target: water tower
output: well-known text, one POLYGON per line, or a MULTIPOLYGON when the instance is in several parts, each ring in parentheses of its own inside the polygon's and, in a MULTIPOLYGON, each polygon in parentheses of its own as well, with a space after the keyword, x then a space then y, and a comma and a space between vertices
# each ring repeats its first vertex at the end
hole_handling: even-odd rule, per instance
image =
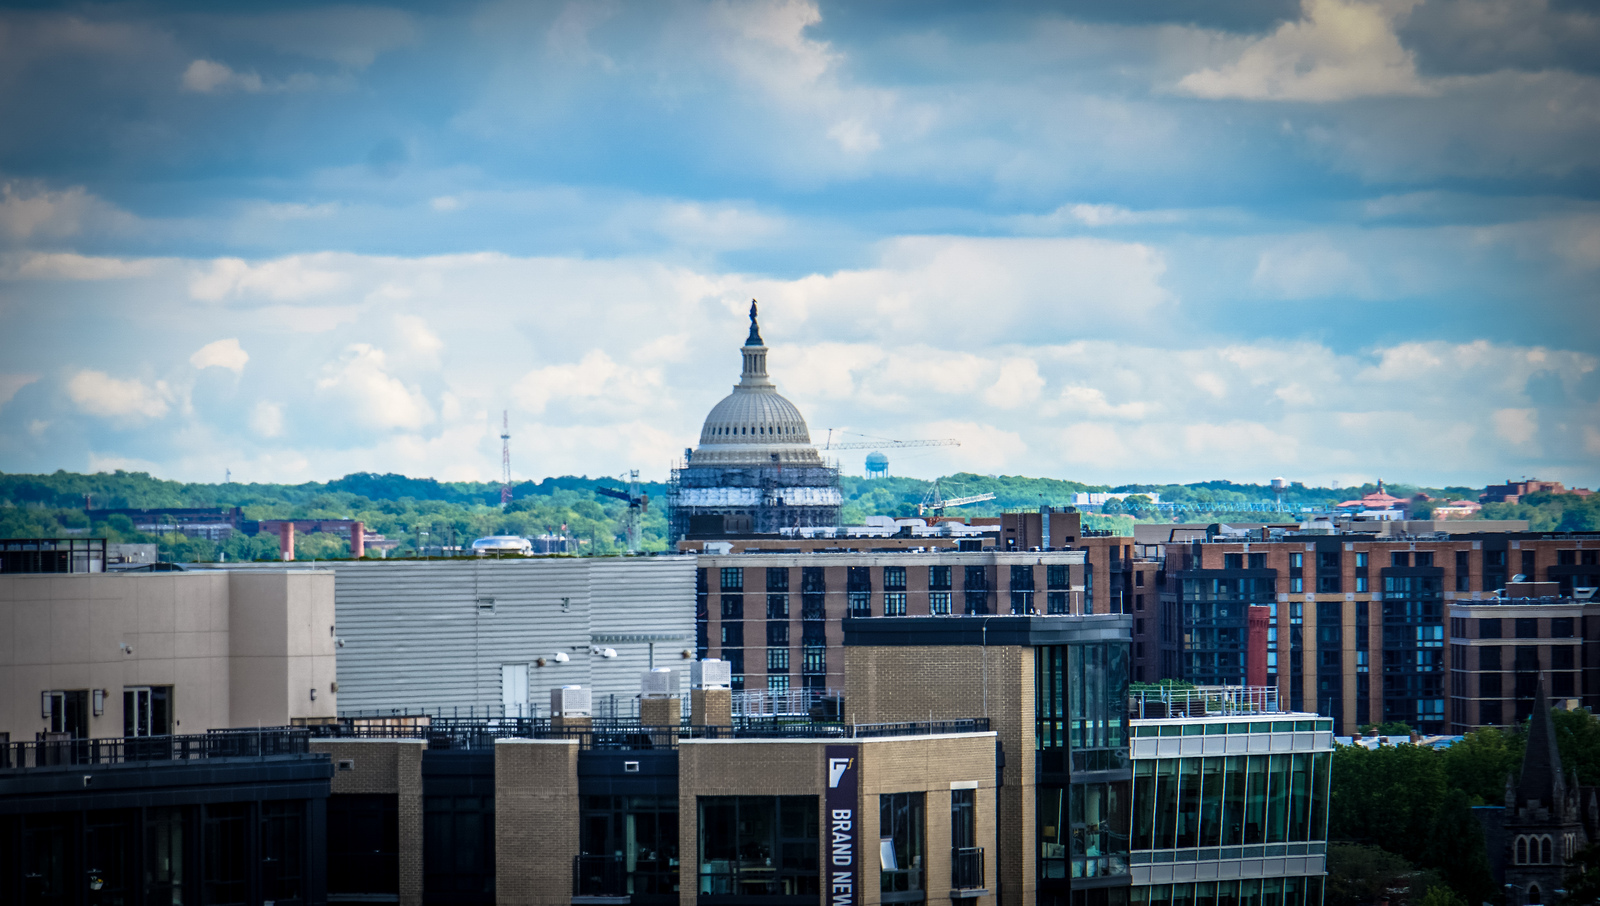
POLYGON ((885 454, 879 451, 873 451, 865 458, 865 470, 867 478, 883 478, 888 476, 889 459, 885 454))
POLYGON ((1271 480, 1270 484, 1275 494, 1276 498, 1277 507, 1280 512, 1287 512, 1284 502, 1287 485, 1287 481, 1282 477, 1278 477, 1271 480))

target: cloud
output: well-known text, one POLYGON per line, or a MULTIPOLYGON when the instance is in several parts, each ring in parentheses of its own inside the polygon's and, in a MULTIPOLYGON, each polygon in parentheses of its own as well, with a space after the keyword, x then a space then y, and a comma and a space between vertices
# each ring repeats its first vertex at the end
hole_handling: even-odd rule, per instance
POLYGON ((359 424, 376 429, 417 430, 433 422, 436 415, 418 387, 410 386, 387 373, 385 352, 364 343, 355 343, 348 346, 338 361, 325 366, 324 375, 317 383, 317 391, 342 403, 344 414, 359 424))
POLYGON ((82 370, 67 381, 68 395, 81 411, 98 416, 132 420, 161 418, 168 413, 172 391, 163 380, 148 384, 138 379, 121 380, 96 370, 82 370))
POLYGON ((250 430, 262 438, 273 438, 281 435, 283 428, 283 408, 281 404, 268 401, 260 401, 252 408, 249 422, 250 430))
POLYGON ((320 83, 316 77, 305 73, 294 74, 280 81, 266 81, 256 72, 237 72, 225 64, 205 59, 195 59, 185 70, 180 80, 182 90, 193 93, 220 94, 235 91, 250 93, 302 91, 314 88, 320 83))
POLYGON ((402 314, 395 316, 396 329, 402 341, 410 351, 424 357, 434 358, 445 344, 422 317, 402 314))
POLYGON ((1513 445, 1522 446, 1533 442, 1538 429, 1538 411, 1530 408, 1507 408, 1493 411, 1492 420, 1496 434, 1513 445))
POLYGON ((160 262, 154 259, 125 259, 86 256, 67 252, 53 253, 31 253, 11 257, 0 263, 0 278, 14 279, 103 281, 147 276, 156 272, 160 262))
POLYGON ((212 367, 225 368, 238 374, 242 372, 250 357, 242 348, 238 338, 229 338, 212 342, 202 347, 191 356, 189 361, 197 369, 212 367))
POLYGON ((1409 12, 1416 0, 1385 0, 1381 3, 1358 0, 1303 0, 1301 20, 1283 23, 1271 34, 1247 43, 1229 63, 1190 73, 1178 81, 1178 90, 1207 99, 1233 98, 1263 101, 1335 102, 1374 96, 1423 96, 1434 91, 1418 77, 1413 54, 1404 48, 1394 30, 1395 21, 1409 12))
POLYGON ((636 413, 648 404, 661 402, 661 376, 655 369, 638 369, 616 362, 605 351, 596 349, 586 353, 577 363, 552 365, 530 371, 517 381, 511 393, 523 411, 541 415, 555 401, 577 401, 585 410, 636 413))
POLYGON ((0 374, 0 408, 7 403, 23 388, 39 380, 39 374, 0 374))
POLYGON ((73 186, 63 190, 51 190, 39 181, 0 181, 0 239, 14 242, 63 239, 96 229, 111 230, 127 228, 134 220, 131 216, 92 194, 83 186, 73 186))
POLYGON ((333 255, 318 254, 303 256, 294 256, 253 264, 238 258, 223 258, 213 261, 209 270, 195 275, 191 281, 189 289, 191 296, 197 299, 213 301, 236 297, 262 297, 278 300, 299 300, 332 292, 345 284, 346 276, 338 271, 333 255))

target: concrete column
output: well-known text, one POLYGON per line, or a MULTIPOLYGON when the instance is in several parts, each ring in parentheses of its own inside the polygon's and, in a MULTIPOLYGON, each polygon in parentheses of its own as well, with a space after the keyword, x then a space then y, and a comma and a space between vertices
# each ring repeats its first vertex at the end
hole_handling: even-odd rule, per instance
POLYGON ((290 520, 280 524, 280 552, 282 561, 291 561, 295 560, 294 551, 294 522, 290 520))
POLYGON ((359 521, 351 523, 350 532, 350 556, 354 559, 361 559, 364 555, 364 523, 359 521))

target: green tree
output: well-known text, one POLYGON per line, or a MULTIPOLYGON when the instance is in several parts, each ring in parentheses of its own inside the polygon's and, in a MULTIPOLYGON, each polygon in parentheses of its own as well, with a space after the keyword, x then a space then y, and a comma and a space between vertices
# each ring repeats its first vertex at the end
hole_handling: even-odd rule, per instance
POLYGON ((1383 897, 1389 897, 1392 906, 1400 906, 1414 896, 1420 902, 1423 892, 1440 885, 1430 872, 1420 871, 1404 858, 1376 846, 1342 843, 1330 843, 1328 851, 1328 872, 1325 883, 1325 906, 1369 906, 1383 897))
POLYGON ((1440 752, 1449 784, 1454 789, 1464 791, 1477 804, 1499 804, 1503 801, 1506 779, 1520 766, 1524 739, 1493 727, 1486 727, 1470 732, 1460 741, 1440 752))
POLYGON ((1482 826, 1472 812, 1472 802, 1467 793, 1459 789, 1451 789, 1434 813, 1426 843, 1419 860, 1420 864, 1438 872, 1463 903, 1493 901, 1496 897, 1496 886, 1489 868, 1482 826))
POLYGON ((1359 746, 1341 746, 1334 751, 1330 795, 1330 838, 1374 845, 1418 863, 1427 855, 1428 836, 1433 827, 1435 812, 1449 789, 1442 760, 1434 750, 1419 746, 1403 745, 1369 749, 1359 746))

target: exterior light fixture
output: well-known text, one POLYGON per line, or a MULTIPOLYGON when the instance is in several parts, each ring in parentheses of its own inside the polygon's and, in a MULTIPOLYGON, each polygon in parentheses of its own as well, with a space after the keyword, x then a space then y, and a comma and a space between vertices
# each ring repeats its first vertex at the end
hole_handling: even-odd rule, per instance
POLYGON ((102 689, 96 689, 92 691, 92 703, 93 715, 97 717, 102 715, 104 711, 104 703, 106 694, 106 690, 102 689))
POLYGON ((310 688, 310 700, 315 701, 317 697, 317 690, 314 688, 310 688))

